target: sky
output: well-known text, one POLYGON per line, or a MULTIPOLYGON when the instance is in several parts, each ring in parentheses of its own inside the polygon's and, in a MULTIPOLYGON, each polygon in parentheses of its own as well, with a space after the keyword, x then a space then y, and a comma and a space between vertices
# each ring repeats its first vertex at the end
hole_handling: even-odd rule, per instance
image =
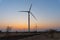
POLYGON ((31 28, 31 30, 35 30, 36 26, 37 23, 37 29, 39 30, 43 30, 54 29, 58 29, 59 31, 60 27, 60 0, 0 0, 0 30, 5 30, 7 26, 11 26, 10 27, 14 29, 12 30, 27 30, 28 26, 28 13, 27 13, 22 12, 24 13, 20 12, 17 11, 29 10, 30 5, 32 4, 32 7, 31 12, 34 14, 38 21, 36 21, 30 14, 31 19, 30 20, 31 24, 30 22, 31 28))

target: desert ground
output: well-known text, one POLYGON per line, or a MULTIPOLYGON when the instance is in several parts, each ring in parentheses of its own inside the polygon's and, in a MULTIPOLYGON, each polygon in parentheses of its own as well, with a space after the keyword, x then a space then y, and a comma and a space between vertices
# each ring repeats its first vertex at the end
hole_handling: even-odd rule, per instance
POLYGON ((17 32, 12 33, 14 32, 6 33, 0 33, 0 40, 60 40, 60 32, 57 32, 54 31, 50 32, 21 32, 15 33, 17 32))
POLYGON ((60 40, 60 33, 54 33, 53 36, 50 34, 46 33, 42 33, 42 34, 30 37, 22 39, 18 39, 21 40, 60 40))

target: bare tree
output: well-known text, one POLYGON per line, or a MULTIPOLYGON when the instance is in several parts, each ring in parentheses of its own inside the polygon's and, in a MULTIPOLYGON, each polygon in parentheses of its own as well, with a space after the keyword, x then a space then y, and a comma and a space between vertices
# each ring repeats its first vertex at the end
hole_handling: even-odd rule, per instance
POLYGON ((6 31, 6 35, 8 38, 9 35, 10 30, 11 32, 11 27, 9 26, 7 26, 6 31))
POLYGON ((6 32, 7 32, 11 31, 11 27, 7 26, 6 32))
POLYGON ((48 32, 51 38, 54 38, 54 34, 56 31, 57 30, 50 29, 48 32))

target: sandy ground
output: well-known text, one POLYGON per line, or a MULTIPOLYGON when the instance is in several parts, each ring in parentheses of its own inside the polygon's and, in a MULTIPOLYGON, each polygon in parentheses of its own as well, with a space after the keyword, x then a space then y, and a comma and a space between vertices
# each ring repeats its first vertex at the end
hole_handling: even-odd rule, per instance
MULTIPOLYGON (((52 34, 47 33, 39 33, 39 35, 35 35, 31 37, 32 36, 21 39, 17 39, 20 40, 60 40, 60 33, 54 33, 52 38, 51 35, 52 34)), ((35 33, 12 33, 12 34, 9 35, 29 35, 30 34, 30 35, 35 33)), ((1 35, 3 34, 0 34, 1 37, 5 35, 6 34, 1 35)))
POLYGON ((38 35, 31 37, 26 38, 22 39, 18 39, 21 40, 60 40, 60 33, 56 34, 55 33, 52 39, 51 36, 52 35, 44 34, 38 35))

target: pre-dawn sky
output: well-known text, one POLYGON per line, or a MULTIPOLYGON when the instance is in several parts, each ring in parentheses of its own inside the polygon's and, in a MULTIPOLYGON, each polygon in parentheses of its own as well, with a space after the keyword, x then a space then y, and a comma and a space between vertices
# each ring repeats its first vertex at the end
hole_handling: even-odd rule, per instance
POLYGON ((8 25, 17 30, 18 29, 27 29, 27 25, 28 19, 27 21, 28 18, 27 13, 18 12, 18 11, 29 10, 29 8, 32 2, 32 7, 31 12, 35 15, 38 20, 38 23, 35 19, 34 21, 34 19, 31 15, 31 29, 34 29, 36 25, 35 26, 36 22, 37 22, 38 26, 39 29, 37 30, 43 30, 52 28, 53 29, 59 29, 60 27, 60 0, 0 0, 0 29, 4 29, 7 27, 5 26, 9 26, 8 25))

